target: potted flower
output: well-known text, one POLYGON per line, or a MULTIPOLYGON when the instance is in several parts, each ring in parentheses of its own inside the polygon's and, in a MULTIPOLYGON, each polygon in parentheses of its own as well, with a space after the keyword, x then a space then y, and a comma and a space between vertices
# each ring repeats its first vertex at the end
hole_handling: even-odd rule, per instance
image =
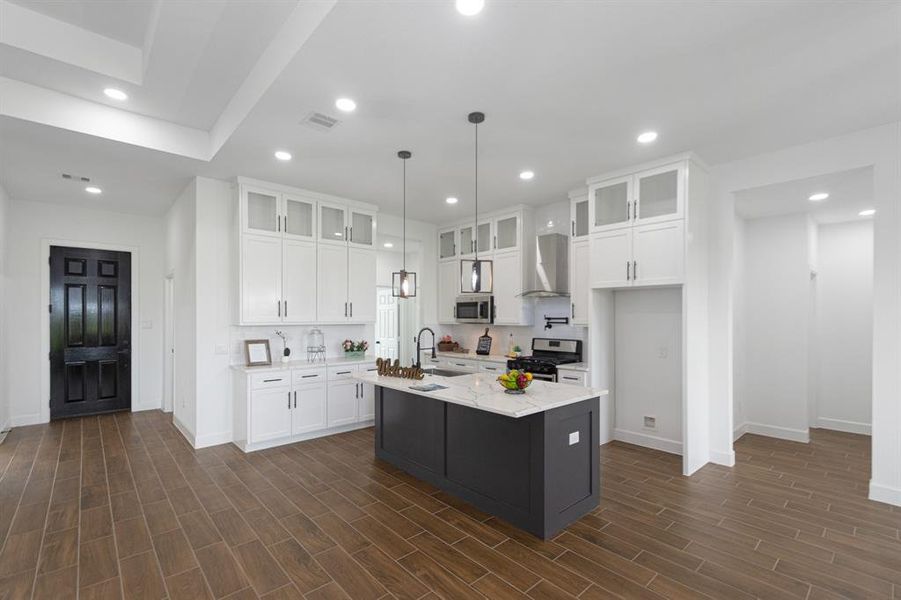
POLYGON ((343 349, 347 358, 363 358, 369 346, 367 341, 363 340, 356 342, 347 338, 342 344, 343 349))

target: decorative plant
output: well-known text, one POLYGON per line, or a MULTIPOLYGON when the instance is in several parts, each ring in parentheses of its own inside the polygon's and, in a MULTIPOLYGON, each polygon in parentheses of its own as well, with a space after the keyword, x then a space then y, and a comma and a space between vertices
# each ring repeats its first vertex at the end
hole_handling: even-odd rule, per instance
POLYGON ((513 350, 514 352, 518 353, 522 352, 521 347, 518 345, 514 345, 513 350))
POLYGON ((287 337, 285 333, 276 329, 275 334, 280 337, 283 343, 283 356, 288 357, 291 351, 287 346, 287 337))
POLYGON ((450 335, 446 335, 442 337, 440 341, 443 343, 452 343, 453 341, 452 336, 450 335))
POLYGON ((345 339, 342 344, 343 350, 346 352, 364 352, 368 350, 369 345, 367 341, 363 340, 356 342, 349 339, 345 339))

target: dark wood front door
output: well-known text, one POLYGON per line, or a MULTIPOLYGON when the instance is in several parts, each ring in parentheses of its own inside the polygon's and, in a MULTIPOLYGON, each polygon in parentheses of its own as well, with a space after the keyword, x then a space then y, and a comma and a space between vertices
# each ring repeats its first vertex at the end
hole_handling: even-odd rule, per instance
POLYGON ((50 250, 50 393, 51 419, 94 414, 131 409, 131 254, 120 252, 52 246, 50 250))

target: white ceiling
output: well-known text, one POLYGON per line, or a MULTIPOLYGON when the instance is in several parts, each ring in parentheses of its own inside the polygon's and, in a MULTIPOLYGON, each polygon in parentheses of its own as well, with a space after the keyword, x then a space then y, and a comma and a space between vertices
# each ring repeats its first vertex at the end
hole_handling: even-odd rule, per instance
POLYGON ((130 45, 139 47, 143 45, 145 33, 156 9, 161 0, 115 0, 91 1, 69 0, 7 0, 12 3, 61 21, 92 32, 130 45))
MULTIPOLYGON (((75 167, 104 175, 111 156, 116 156, 115 188, 105 184, 104 197, 124 211, 162 214, 192 174, 227 178, 243 175, 372 202, 391 213, 400 213, 400 148, 414 152, 408 166, 408 214, 412 218, 439 223, 471 215, 473 131, 465 116, 473 109, 488 115, 481 129, 480 207, 488 210, 518 203, 539 204, 562 199, 588 176, 690 149, 714 164, 901 119, 901 4, 892 1, 811 3, 807 1, 761 2, 502 2, 489 0, 483 13, 472 19, 457 14, 451 0, 427 2, 338 2, 266 87, 210 160, 195 160, 94 137, 0 116, 0 180, 17 199, 49 199, 38 178, 75 167), (312 109, 343 119, 337 129, 325 134, 299 125, 312 109), (354 97, 359 109, 348 116, 333 109, 336 96, 354 97), (661 132, 652 146, 636 145, 634 136, 648 128, 661 132), (276 147, 292 151, 295 160, 283 164, 271 158, 276 147), (526 167, 536 172, 535 180, 523 183, 516 175, 526 167), (461 199, 454 208, 443 203, 448 194, 461 199), (138 191, 151 178, 159 188, 138 191)), ((154 34, 149 55, 161 70, 147 69, 144 85, 128 87, 131 97, 123 108, 208 132, 244 84, 254 81, 268 41, 285 32, 280 26, 295 2, 161 3, 160 12, 190 10, 204 34, 154 34)), ((26 67, 6 60, 15 49, 0 47, 0 74, 92 101, 109 79, 42 57, 26 67)), ((97 7, 108 2, 72 0, 92 15, 79 23, 98 33, 134 44, 137 34, 121 23, 118 34, 103 28, 118 20, 97 7)), ((77 197, 67 201, 93 204, 97 199, 77 197)), ((59 11, 51 16, 77 23, 59 11)))
POLYGON ((814 221, 822 224, 835 223, 861 219, 859 211, 874 208, 873 181, 873 169, 866 167, 744 190, 736 193, 736 212, 745 219, 751 219, 801 213, 809 213, 814 221), (830 194, 826 200, 814 202, 809 200, 810 195, 822 192, 830 194))

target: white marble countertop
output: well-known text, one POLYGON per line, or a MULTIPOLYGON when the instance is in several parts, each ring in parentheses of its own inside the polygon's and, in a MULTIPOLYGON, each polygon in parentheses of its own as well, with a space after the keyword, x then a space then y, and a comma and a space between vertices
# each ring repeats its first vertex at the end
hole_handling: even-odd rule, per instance
POLYGON ((375 372, 355 373, 354 378, 364 382, 384 387, 516 418, 549 410, 608 394, 608 390, 602 390, 534 380, 523 395, 506 394, 493 374, 478 373, 454 377, 445 377, 428 375, 422 380, 413 380, 379 375, 375 372), (413 390, 410 386, 423 383, 436 383, 448 387, 444 389, 428 392, 413 390))
MULTIPOLYGON (((436 353, 439 358, 469 360, 483 362, 493 362, 506 364, 508 357, 496 354, 486 355, 479 355, 474 353, 448 352, 437 351, 436 353)), ((423 350, 423 354, 429 355, 427 350, 423 350)))
POLYGON ((589 367, 588 363, 582 362, 577 363, 570 363, 558 365, 557 368, 558 370, 579 371, 585 372, 589 371, 589 367))
POLYGON ((370 355, 361 358, 333 357, 328 358, 324 361, 310 362, 303 360, 295 360, 285 363, 273 361, 273 365, 259 366, 248 366, 241 364, 230 365, 232 369, 247 373, 258 372, 274 372, 298 369, 308 369, 366 363, 374 363, 377 357, 370 355))

